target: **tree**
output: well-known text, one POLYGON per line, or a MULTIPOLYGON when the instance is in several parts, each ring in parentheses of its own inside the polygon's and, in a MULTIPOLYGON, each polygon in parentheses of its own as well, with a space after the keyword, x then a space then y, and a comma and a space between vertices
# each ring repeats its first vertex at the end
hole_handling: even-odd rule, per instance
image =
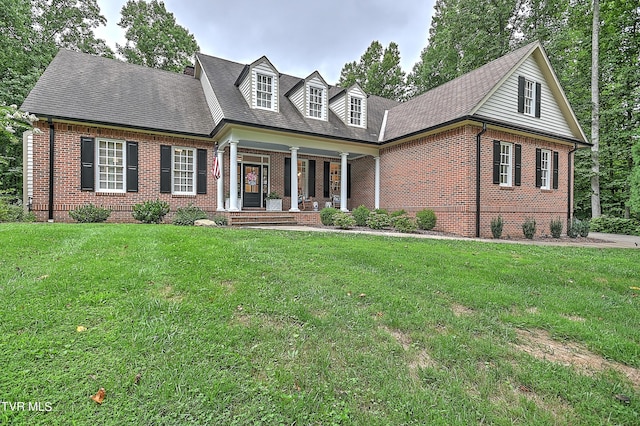
POLYGON ((599 176, 600 172, 599 153, 599 125, 600 116, 599 109, 600 105, 599 96, 599 31, 600 25, 599 0, 593 0, 592 46, 591 48, 592 54, 591 90, 592 108, 592 123, 591 127, 592 131, 592 164, 591 187, 592 193, 591 197, 592 213, 592 218, 601 217, 600 190, 599 176))
POLYGON ((153 0, 148 3, 143 0, 129 0, 121 10, 121 19, 117 24, 126 30, 127 43, 123 46, 118 44, 117 49, 127 62, 177 72, 182 72, 185 66, 192 64, 194 54, 198 51, 199 47, 193 35, 186 29, 176 23, 174 15, 166 10, 164 3, 153 0))
MULTIPOLYGON (((22 175, 22 162, 16 160, 21 160, 22 150, 21 138, 24 131, 31 129, 37 118, 31 114, 19 111, 16 105, 0 106, 0 195, 8 194, 15 195, 19 195, 21 187, 20 183, 22 175)), ((40 129, 34 128, 34 133, 39 133, 40 129)))
POLYGON ((342 70, 338 85, 342 87, 348 87, 357 82, 367 94, 381 96, 389 99, 400 100, 403 98, 405 91, 405 75, 400 66, 400 56, 398 45, 392 41, 385 50, 378 41, 373 41, 361 57, 359 62, 352 62, 345 64, 342 70))

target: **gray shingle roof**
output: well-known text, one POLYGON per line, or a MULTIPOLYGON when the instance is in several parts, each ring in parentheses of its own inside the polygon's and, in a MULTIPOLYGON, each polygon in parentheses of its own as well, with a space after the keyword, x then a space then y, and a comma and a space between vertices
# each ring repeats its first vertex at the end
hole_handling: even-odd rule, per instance
POLYGON ((214 125, 199 81, 189 76, 131 64, 63 49, 59 51, 24 102, 21 108, 39 116, 63 118, 98 123, 112 124, 145 129, 158 130, 197 135, 209 135, 214 125))
MULTIPOLYGON (((399 104, 394 101, 371 95, 368 100, 368 112, 367 129, 348 126, 331 111, 328 122, 304 117, 285 95, 293 87, 300 82, 301 78, 284 74, 280 74, 279 85, 279 112, 275 112, 258 109, 251 109, 239 89, 234 84, 246 65, 219 58, 201 54, 197 55, 221 105, 225 120, 259 126, 304 133, 346 140, 353 140, 377 143, 385 110, 399 104)), ((330 85, 328 94, 333 95, 338 91, 330 85)))
POLYGON ((511 52, 477 69, 448 82, 393 108, 389 112, 384 137, 385 141, 391 140, 405 136, 449 122, 469 115, 473 110, 516 64, 531 52, 539 43, 534 42, 511 52))

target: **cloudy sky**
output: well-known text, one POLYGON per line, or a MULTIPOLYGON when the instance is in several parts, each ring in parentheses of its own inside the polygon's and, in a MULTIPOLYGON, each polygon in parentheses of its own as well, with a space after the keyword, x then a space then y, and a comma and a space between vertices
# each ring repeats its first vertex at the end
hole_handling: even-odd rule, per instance
MULTIPOLYGON (((401 56, 401 65, 406 73, 411 71, 426 43, 435 0, 325 0, 320 2, 301 0, 164 0, 166 9, 175 15, 177 23, 188 29, 195 37, 203 53, 243 63, 250 63, 265 54, 281 73, 305 77, 317 69, 329 84, 337 83, 342 68, 345 63, 358 60, 373 40, 377 40, 386 48, 391 41, 398 43, 401 56)), ((124 30, 117 26, 120 16, 120 10, 127 0, 97 0, 102 13, 107 19, 107 26, 96 29, 96 36, 104 39, 115 50, 115 43, 125 44, 124 30)))

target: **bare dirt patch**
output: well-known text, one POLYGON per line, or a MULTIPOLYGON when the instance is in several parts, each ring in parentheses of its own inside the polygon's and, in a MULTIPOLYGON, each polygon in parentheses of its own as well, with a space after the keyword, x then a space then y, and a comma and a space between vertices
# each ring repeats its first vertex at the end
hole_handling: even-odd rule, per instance
POLYGON ((640 389, 640 370, 617 362, 606 360, 602 356, 592 353, 582 345, 572 342, 560 342, 552 339, 549 333, 543 330, 536 330, 530 331, 517 329, 516 332, 522 342, 513 345, 514 347, 538 359, 546 360, 558 363, 566 366, 570 366, 582 374, 591 376, 609 369, 617 371, 626 376, 630 381, 635 389, 640 389))
POLYGON ((451 308, 455 316, 458 317, 473 314, 473 310, 469 308, 459 304, 452 304, 451 308))
POLYGON ((180 294, 175 292, 172 286, 170 285, 166 285, 158 289, 158 292, 161 297, 168 301, 176 302, 180 302, 183 300, 183 296, 180 294))
MULTIPOLYGON (((425 349, 421 349, 417 354, 412 354, 407 365, 408 365, 410 375, 414 380, 418 381, 418 370, 430 367, 436 367, 437 363, 431 358, 425 349)), ((403 348, 405 352, 411 352, 411 345, 412 341, 409 335, 398 330, 391 329, 381 325, 381 329, 390 334, 403 348)))

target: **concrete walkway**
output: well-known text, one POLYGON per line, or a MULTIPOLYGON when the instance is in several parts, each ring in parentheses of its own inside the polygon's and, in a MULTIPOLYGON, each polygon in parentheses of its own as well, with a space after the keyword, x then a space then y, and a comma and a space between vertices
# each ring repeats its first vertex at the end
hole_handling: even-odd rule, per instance
POLYGON ((357 234, 378 235, 392 237, 417 238, 447 240, 477 241, 482 242, 514 244, 527 244, 557 246, 586 247, 597 248, 621 248, 636 249, 640 248, 640 237, 614 234, 596 233, 590 233, 587 240, 583 239, 576 239, 576 240, 565 238, 558 240, 549 238, 529 240, 523 239, 516 240, 498 239, 469 238, 435 234, 411 234, 388 231, 362 230, 357 229, 347 230, 332 228, 305 226, 256 226, 251 228, 278 230, 298 231, 307 232, 331 232, 357 234))

